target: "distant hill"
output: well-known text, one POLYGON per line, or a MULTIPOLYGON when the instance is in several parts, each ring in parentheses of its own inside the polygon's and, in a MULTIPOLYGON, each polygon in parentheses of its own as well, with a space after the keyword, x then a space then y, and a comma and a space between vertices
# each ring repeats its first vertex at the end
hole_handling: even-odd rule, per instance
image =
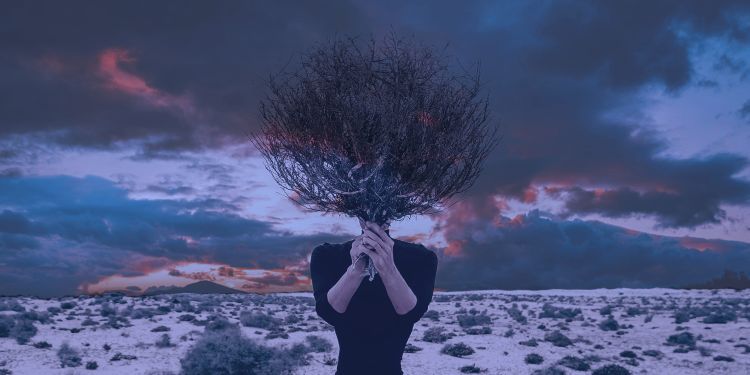
POLYGON ((142 295, 146 296, 153 295, 167 294, 186 293, 209 294, 233 294, 238 293, 245 294, 246 292, 228 287, 209 281, 200 281, 181 287, 152 287, 147 289, 142 295))
POLYGON ((731 270, 725 270, 723 276, 707 281, 707 282, 690 285, 683 287, 683 289, 734 289, 738 290, 745 289, 750 289, 750 278, 743 272, 735 272, 731 270))

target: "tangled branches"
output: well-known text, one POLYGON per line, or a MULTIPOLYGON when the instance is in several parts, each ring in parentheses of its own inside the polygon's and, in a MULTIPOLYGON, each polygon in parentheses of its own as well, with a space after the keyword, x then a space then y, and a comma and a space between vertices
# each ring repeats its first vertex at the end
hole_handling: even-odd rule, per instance
POLYGON ((382 224, 416 214, 437 213, 436 207, 443 201, 469 188, 480 172, 480 164, 499 140, 495 138, 497 128, 487 128, 487 98, 479 99, 479 74, 450 75, 443 58, 430 49, 398 38, 391 33, 380 45, 372 39, 362 48, 355 38, 338 39, 318 46, 303 56, 301 68, 293 73, 282 73, 269 79, 270 93, 261 103, 262 136, 252 135, 252 141, 265 159, 266 167, 280 186, 297 196, 289 198, 309 210, 330 213, 341 213, 382 224))

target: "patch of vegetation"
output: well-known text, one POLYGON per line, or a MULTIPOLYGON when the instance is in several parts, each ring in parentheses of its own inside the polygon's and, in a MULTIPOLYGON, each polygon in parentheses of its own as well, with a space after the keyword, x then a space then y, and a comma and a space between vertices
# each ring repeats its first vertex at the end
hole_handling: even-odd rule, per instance
POLYGON ((171 339, 169 334, 163 333, 160 337, 160 338, 156 340, 155 345, 156 347, 161 348, 167 348, 177 346, 171 342, 171 339))
POLYGON ((607 331, 616 331, 621 328, 620 327, 619 323, 613 317, 609 316, 609 317, 603 320, 598 323, 598 327, 602 330, 607 331))
POLYGON ((657 350, 649 349, 650 350, 645 350, 643 351, 643 355, 657 358, 661 358, 663 357, 663 353, 661 351, 657 350))
POLYGON ((458 342, 460 343, 455 343, 447 344, 443 346, 440 352, 443 354, 447 354, 456 357, 462 357, 470 355, 476 352, 475 350, 463 342, 458 342))
POLYGON ((460 373, 480 373, 486 371, 481 369, 473 364, 471 365, 466 365, 459 368, 460 373))
POLYGON ((630 371, 623 367, 615 364, 609 364, 602 367, 598 368, 593 371, 591 375, 631 375, 630 371))
POLYGON ((590 369, 590 365, 586 361, 581 358, 574 356, 566 355, 557 362, 558 365, 566 367, 572 369, 576 371, 587 371, 590 369))
POLYGON ((0 337, 5 337, 14 338, 18 344, 26 344, 38 331, 32 320, 26 318, 20 314, 13 315, 15 316, 0 315, 0 337))
POLYGON ((527 320, 526 316, 524 316, 522 312, 514 306, 514 307, 509 308, 507 311, 511 318, 517 322, 523 324, 527 324, 527 320))
POLYGON ((262 375, 293 374, 296 368, 307 362, 305 350, 297 346, 292 349, 269 347, 243 336, 238 327, 212 331, 207 331, 186 354, 180 361, 182 374, 187 375, 220 374, 247 374, 262 375))
POLYGON ((549 303, 544 303, 542 307, 542 311, 539 315, 539 318, 565 319, 569 321, 573 319, 578 316, 582 315, 582 312, 580 308, 564 308, 555 306, 549 303))
POLYGON ((450 334, 445 333, 446 329, 443 327, 431 327, 425 331, 422 338, 423 341, 434 343, 443 343, 452 337, 450 334))
POLYGON ((626 310, 626 314, 631 317, 634 316, 645 314, 647 311, 648 310, 638 307, 628 307, 626 310))
POLYGON ((45 341, 34 342, 33 346, 38 349, 47 349, 52 347, 52 345, 46 341, 45 341))
POLYGON ((320 353, 325 352, 329 352, 333 349, 333 345, 328 339, 315 335, 309 335, 305 338, 310 351, 320 353))
POLYGON ((542 356, 538 354, 534 353, 531 353, 526 355, 524 359, 525 363, 530 364, 539 364, 543 363, 544 360, 542 356))
POLYGON ((466 328, 479 325, 487 325, 491 324, 491 319, 487 314, 482 313, 480 314, 458 314, 457 319, 459 324, 462 328, 466 328))
POLYGON ((425 318, 430 319, 434 321, 438 321, 439 319, 439 315, 438 311, 432 310, 428 310, 423 314, 423 318, 425 318))
POLYGON ((138 356, 125 354, 118 352, 109 360, 113 362, 115 361, 128 360, 136 360, 138 356))
POLYGON ((419 351, 424 350, 422 348, 414 345, 410 343, 405 344, 404 353, 415 353, 419 351))
POLYGON ((692 333, 685 331, 680 333, 669 336, 665 344, 666 345, 674 346, 674 345, 687 347, 688 348, 695 348, 696 341, 695 337, 692 333))
POLYGON ((543 340, 550 342, 555 346, 562 347, 566 347, 572 345, 572 341, 558 330, 546 333, 543 340))
POLYGON ((566 375, 565 371, 555 366, 551 366, 543 369, 539 369, 532 372, 532 375, 566 375))
POLYGON ((265 329, 272 330, 279 327, 282 323, 280 319, 267 314, 260 312, 248 311, 244 311, 240 313, 239 321, 242 325, 248 327, 252 327, 265 329))
POLYGON ((63 342, 57 352, 57 356, 60 361, 61 367, 77 367, 82 365, 82 360, 78 351, 78 350, 70 346, 67 342, 63 342))
POLYGON ((734 311, 730 310, 726 310, 722 311, 718 311, 714 312, 703 318, 702 322, 709 324, 725 324, 729 322, 737 320, 737 315, 734 311))
POLYGON ((464 329, 464 333, 471 335, 479 335, 490 334, 492 333, 492 329, 490 327, 486 326, 482 326, 480 327, 471 327, 464 329))

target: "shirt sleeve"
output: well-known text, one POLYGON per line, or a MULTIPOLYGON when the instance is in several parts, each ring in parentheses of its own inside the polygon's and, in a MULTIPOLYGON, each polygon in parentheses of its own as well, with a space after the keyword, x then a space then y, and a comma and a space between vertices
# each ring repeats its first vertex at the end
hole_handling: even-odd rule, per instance
POLYGON ((417 298, 417 303, 410 311, 402 315, 396 314, 398 322, 412 325, 419 321, 427 310, 432 299, 438 262, 436 253, 429 251, 426 264, 417 265, 419 271, 413 273, 413 276, 405 280, 417 298))
POLYGON ((315 247, 311 255, 310 268, 316 312, 320 318, 335 327, 344 321, 345 313, 340 313, 333 309, 327 298, 327 293, 338 281, 346 270, 346 269, 339 273, 336 268, 337 264, 328 255, 327 257, 330 244, 325 243, 315 247))

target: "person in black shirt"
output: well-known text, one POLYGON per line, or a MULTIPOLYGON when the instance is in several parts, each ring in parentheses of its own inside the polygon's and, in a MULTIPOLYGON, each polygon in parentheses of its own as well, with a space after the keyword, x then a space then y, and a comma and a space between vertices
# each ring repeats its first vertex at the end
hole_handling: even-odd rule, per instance
POLYGON ((363 233, 355 239, 339 244, 324 243, 314 248, 311 256, 310 271, 317 314, 334 328, 339 346, 338 362, 335 375, 402 375, 401 362, 405 346, 415 324, 427 310, 432 298, 438 261, 436 254, 420 244, 414 244, 390 238, 389 230, 368 222, 363 223, 363 233), (359 260, 359 252, 369 254, 378 271, 372 281, 364 281, 364 260, 359 260), (328 293, 335 285, 336 291, 333 298, 328 293), (370 239, 379 236, 379 245, 370 239), (338 311, 332 306, 331 301, 339 307, 338 311), (412 295, 416 297, 415 304, 412 295))

